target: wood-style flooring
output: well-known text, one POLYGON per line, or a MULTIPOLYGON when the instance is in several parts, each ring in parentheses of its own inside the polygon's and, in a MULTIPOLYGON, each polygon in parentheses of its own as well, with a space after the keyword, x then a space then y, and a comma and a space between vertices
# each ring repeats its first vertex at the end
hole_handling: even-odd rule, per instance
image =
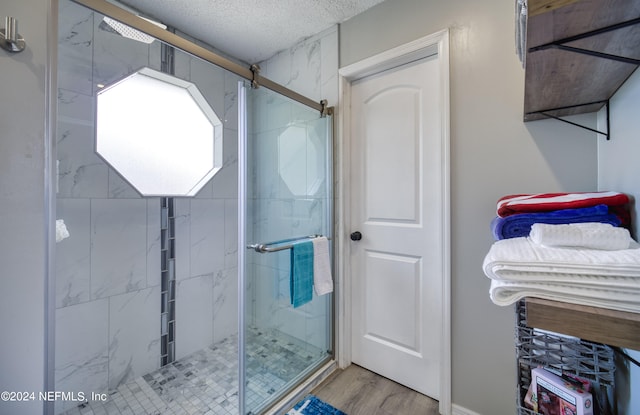
POLYGON ((334 373, 312 391, 314 395, 349 415, 438 415, 438 403, 439 402, 356 365, 352 365, 347 368, 334 373))

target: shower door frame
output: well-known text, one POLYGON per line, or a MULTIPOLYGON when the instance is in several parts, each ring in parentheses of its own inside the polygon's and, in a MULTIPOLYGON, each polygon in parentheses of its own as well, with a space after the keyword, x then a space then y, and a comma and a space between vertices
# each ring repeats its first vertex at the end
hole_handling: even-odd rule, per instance
MULTIPOLYGON (((246 240, 247 232, 246 222, 248 193, 247 178, 248 166, 247 162, 248 134, 248 121, 246 117, 248 112, 241 109, 247 107, 247 91, 250 87, 239 81, 238 88, 238 204, 238 285, 239 294, 238 315, 239 379, 238 404, 240 415, 244 415, 246 411, 246 390, 245 386, 247 382, 245 361, 246 295, 246 257, 245 253, 249 248, 254 249, 246 240)), ((336 369, 337 343, 336 298, 335 287, 331 299, 329 310, 329 325, 328 333, 330 340, 331 354, 322 362, 316 364, 314 372, 307 368, 308 373, 295 385, 282 392, 282 398, 259 408, 260 413, 278 414, 284 409, 292 406, 316 385, 336 369)), ((327 175, 326 179, 328 188, 327 196, 328 204, 327 226, 332 234, 327 235, 332 240, 330 254, 332 261, 332 275, 336 276, 336 256, 338 240, 336 236, 335 210, 337 206, 334 187, 335 168, 334 155, 336 148, 334 107, 329 107, 319 115, 324 118, 328 114, 331 118, 326 133, 329 134, 325 164, 327 175)))

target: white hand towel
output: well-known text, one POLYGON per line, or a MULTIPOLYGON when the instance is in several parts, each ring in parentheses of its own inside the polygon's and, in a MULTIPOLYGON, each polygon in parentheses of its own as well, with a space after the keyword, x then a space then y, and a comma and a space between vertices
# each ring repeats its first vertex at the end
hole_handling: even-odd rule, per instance
POLYGON ((588 223, 552 224, 537 223, 533 224, 529 236, 534 243, 550 247, 575 247, 604 250, 619 250, 628 249, 633 241, 627 229, 619 227, 615 227, 606 223, 600 223, 590 222, 588 223))
POLYGON ((312 239, 314 251, 314 290, 317 295, 323 295, 333 291, 333 282, 331 270, 331 262, 329 252, 329 248, 328 239, 325 237, 319 237, 312 239))
POLYGON ((60 242, 70 236, 63 219, 59 219, 57 220, 56 221, 56 242, 60 242))

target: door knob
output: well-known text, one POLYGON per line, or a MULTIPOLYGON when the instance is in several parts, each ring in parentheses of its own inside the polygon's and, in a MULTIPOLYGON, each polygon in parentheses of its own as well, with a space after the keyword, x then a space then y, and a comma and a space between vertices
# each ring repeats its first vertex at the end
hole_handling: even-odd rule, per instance
POLYGON ((362 239, 362 235, 361 232, 357 231, 350 233, 350 239, 353 241, 358 241, 362 239))

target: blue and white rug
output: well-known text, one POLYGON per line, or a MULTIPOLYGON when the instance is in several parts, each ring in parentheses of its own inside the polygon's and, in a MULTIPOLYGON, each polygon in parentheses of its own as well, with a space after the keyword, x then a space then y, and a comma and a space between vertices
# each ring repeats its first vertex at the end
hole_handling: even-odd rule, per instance
POLYGON ((286 415, 348 415, 325 402, 312 395, 309 395, 296 404, 294 408, 289 411, 286 415))

